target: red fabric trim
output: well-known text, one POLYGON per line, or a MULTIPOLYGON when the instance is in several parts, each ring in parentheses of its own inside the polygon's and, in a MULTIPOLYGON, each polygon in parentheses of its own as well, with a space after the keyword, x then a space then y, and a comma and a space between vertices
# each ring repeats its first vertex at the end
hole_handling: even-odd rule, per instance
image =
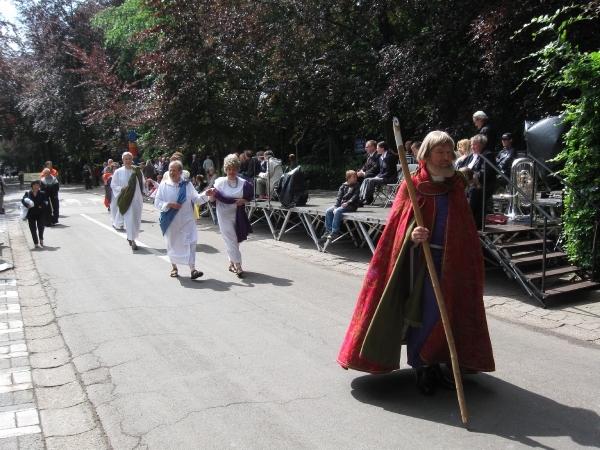
MULTIPOLYGON (((442 266, 442 290, 452 329, 460 366, 482 371, 493 371, 495 367, 483 301, 484 271, 482 250, 474 220, 465 195, 465 188, 461 176, 455 175, 449 193, 449 208, 442 266)), ((398 368, 366 360, 359 355, 365 336, 401 249, 406 231, 414 216, 406 185, 403 181, 394 202, 386 226, 380 238, 367 273, 346 335, 337 359, 341 367, 374 373, 385 373, 398 368)), ((422 349, 421 356, 426 363, 451 362, 442 322, 439 320, 422 349)), ((426 227, 431 230, 435 213, 435 197, 417 194, 426 227)), ((431 182, 425 166, 421 165, 412 179, 416 187, 421 182, 431 182)))

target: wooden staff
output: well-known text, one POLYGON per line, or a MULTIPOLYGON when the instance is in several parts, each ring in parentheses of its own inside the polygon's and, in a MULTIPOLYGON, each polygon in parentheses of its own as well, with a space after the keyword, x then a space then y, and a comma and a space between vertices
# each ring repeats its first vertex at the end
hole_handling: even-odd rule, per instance
MULTIPOLYGON (((463 423, 468 423, 468 415, 456 349, 451 328, 447 311, 445 305, 441 288, 436 271, 430 248, 429 241, 422 241, 423 249, 440 312, 443 325, 451 356, 452 365, 459 405, 463 423)), ((404 179, 406 183, 413 209, 416 222, 419 227, 424 227, 424 224, 420 208, 418 204, 415 188, 412 180, 407 162, 401 134, 400 123, 398 118, 394 117, 393 121, 394 131, 399 159, 401 163, 404 179)))

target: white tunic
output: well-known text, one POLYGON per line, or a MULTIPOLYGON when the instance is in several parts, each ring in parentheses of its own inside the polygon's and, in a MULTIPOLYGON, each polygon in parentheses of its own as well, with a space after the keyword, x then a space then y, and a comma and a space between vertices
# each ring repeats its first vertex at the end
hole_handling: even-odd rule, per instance
MULTIPOLYGON (((141 221, 141 217, 143 206, 143 199, 139 184, 136 179, 135 188, 135 192, 130 206, 123 216, 128 240, 134 240, 140 235, 141 221)), ((111 188, 113 192, 113 196, 115 203, 123 188, 127 187, 129 180, 133 173, 133 169, 128 169, 125 167, 121 167, 114 172, 111 184, 111 188)), ((143 184, 145 187, 145 181, 142 175, 143 184)))
MULTIPOLYGON (((198 194, 191 183, 187 183, 185 188, 186 190, 186 200, 178 211, 168 228, 164 236, 166 241, 167 249, 167 254, 172 264, 184 264, 192 266, 195 264, 196 245, 198 237, 192 202, 196 204, 202 204, 208 202, 208 197, 203 194, 198 194)), ((176 202, 180 189, 179 184, 169 180, 161 183, 156 193, 154 205, 162 212, 166 212, 170 209, 167 203, 176 202)))
MULTIPOLYGON (((235 228, 237 206, 235 203, 231 204, 226 204, 217 200, 216 204, 217 216, 220 231, 226 247, 230 262, 242 264, 242 258, 235 228)), ((228 181, 227 177, 220 177, 215 182, 213 186, 223 194, 229 197, 236 198, 243 198, 243 192, 244 180, 240 178, 237 179, 237 183, 228 181)))

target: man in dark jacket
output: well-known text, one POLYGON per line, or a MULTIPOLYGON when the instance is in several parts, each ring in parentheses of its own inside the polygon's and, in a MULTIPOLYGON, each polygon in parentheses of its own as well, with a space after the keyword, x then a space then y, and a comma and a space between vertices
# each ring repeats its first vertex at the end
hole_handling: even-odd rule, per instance
POLYGON ((377 143, 373 140, 367 141, 365 149, 367 153, 367 159, 365 163, 361 169, 357 173, 357 177, 359 185, 366 179, 375 177, 379 172, 379 155, 377 151, 377 143))
MULTIPOLYGON (((511 133, 504 133, 501 137, 503 148, 496 157, 496 165, 505 176, 510 179, 511 177, 511 171, 512 165, 517 155, 517 150, 512 146, 513 138, 511 133)), ((502 176, 498 175, 496 181, 498 185, 505 187, 508 183, 502 176)))
POLYGON ((386 142, 382 141, 377 144, 377 152, 379 156, 379 171, 376 176, 366 179, 362 184, 360 190, 360 202, 364 204, 372 204, 375 190, 378 185, 391 184, 396 183, 398 179, 397 164, 398 160, 396 155, 391 152, 386 142))
POLYGON ((191 171, 190 175, 191 179, 195 179, 196 175, 200 174, 199 167, 199 161, 197 158, 196 154, 193 154, 192 156, 191 171))
POLYGON ((484 111, 476 111, 473 116, 473 122, 478 129, 478 134, 484 135, 487 139, 487 143, 484 149, 495 153, 496 134, 493 128, 489 122, 489 118, 484 111))
POLYGON ((248 181, 252 182, 254 178, 258 176, 261 171, 261 164, 257 157, 253 157, 252 150, 246 150, 244 153, 247 159, 247 170, 239 174, 240 177, 248 181))

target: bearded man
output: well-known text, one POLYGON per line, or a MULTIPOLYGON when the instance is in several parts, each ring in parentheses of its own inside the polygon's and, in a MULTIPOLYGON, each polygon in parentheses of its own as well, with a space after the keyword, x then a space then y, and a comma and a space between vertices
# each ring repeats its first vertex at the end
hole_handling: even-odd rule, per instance
POLYGON ((465 193, 467 184, 463 176, 454 170, 454 142, 446 132, 434 131, 427 135, 418 152, 419 167, 412 177, 425 226, 417 227, 405 180, 401 185, 383 233, 380 239, 365 278, 351 322, 337 360, 342 367, 377 374, 399 369, 401 345, 407 344, 408 364, 413 367, 418 390, 425 395, 433 395, 438 388, 453 389, 453 382, 445 377, 439 364, 452 362, 433 287, 427 268, 421 243, 428 239, 440 283, 462 372, 495 371, 483 300, 484 276, 483 254, 474 220, 465 193))

